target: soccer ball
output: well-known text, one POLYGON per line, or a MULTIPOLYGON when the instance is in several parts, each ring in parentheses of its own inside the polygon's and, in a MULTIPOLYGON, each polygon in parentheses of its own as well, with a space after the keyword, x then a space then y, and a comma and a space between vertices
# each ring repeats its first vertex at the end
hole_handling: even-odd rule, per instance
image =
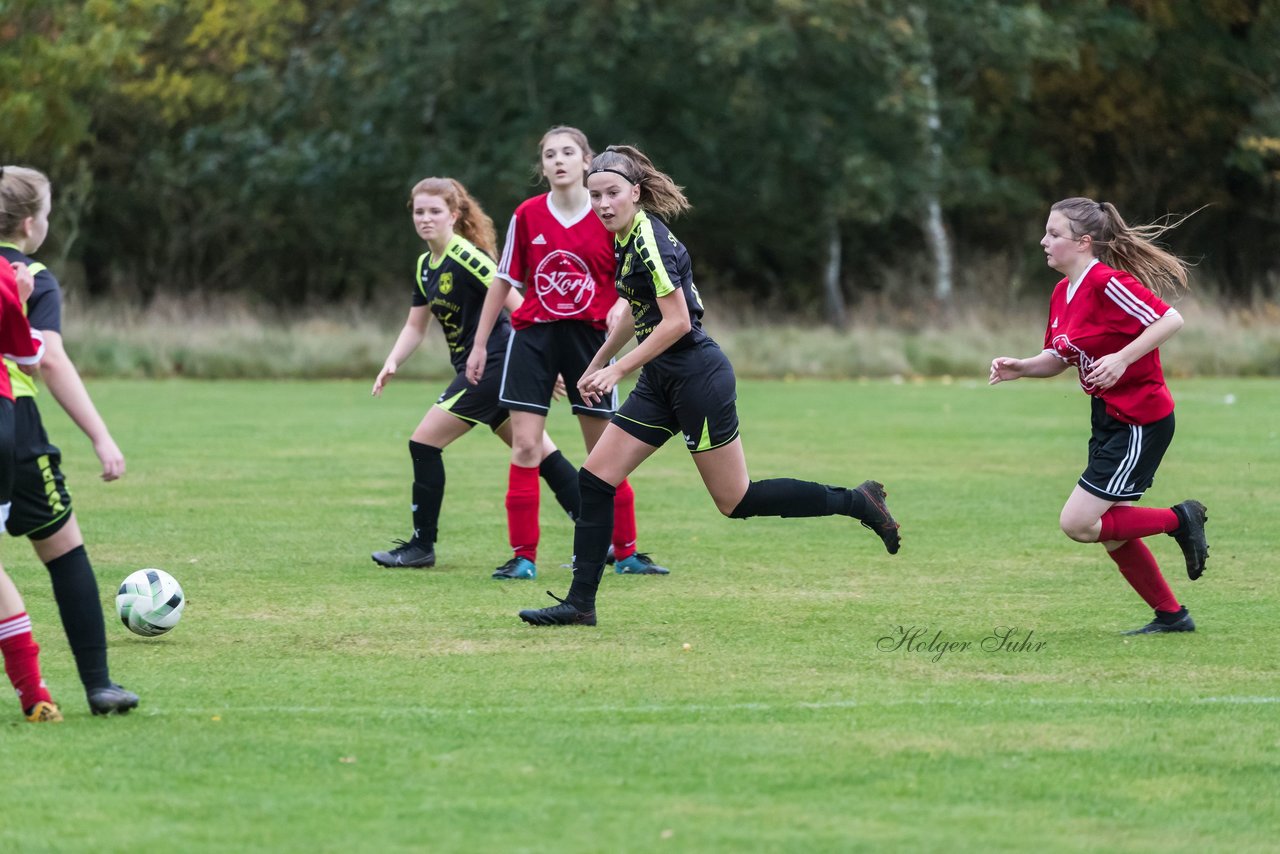
POLYGON ((138 635, 149 637, 161 635, 171 630, 179 621, 185 602, 185 596, 179 583, 165 571, 153 568, 145 568, 130 574, 121 585, 116 596, 116 609, 121 620, 128 629, 138 635))

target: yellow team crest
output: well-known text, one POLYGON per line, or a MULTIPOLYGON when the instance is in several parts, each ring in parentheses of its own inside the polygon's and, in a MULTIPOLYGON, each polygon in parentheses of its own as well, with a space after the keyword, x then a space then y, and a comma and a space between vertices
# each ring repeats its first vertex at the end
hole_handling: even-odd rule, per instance
POLYGON ((438 289, 440 294, 447 294, 451 292, 453 285, 451 272, 445 272, 440 277, 438 289))
POLYGON ((620 273, 620 277, 627 277, 631 272, 633 256, 630 252, 624 258, 622 269, 620 273))

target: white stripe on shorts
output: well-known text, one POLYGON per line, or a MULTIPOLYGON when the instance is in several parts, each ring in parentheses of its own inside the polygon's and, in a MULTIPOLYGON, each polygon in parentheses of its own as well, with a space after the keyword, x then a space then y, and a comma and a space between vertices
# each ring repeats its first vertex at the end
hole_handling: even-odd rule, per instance
POLYGON ((1107 484, 1106 492, 1115 495, 1130 494, 1136 490, 1127 488, 1130 477, 1140 459, 1142 451, 1143 428, 1139 425, 1129 425, 1129 440, 1127 453, 1120 463, 1115 473, 1107 484))
POLYGON ((505 395, 505 383, 508 372, 508 368, 511 350, 517 333, 513 328, 509 335, 503 362, 502 375, 499 392, 499 403, 505 406, 503 408, 509 408, 511 404, 518 404, 524 406, 532 406, 542 410, 545 413, 549 413, 550 407, 537 404, 526 403, 521 401, 515 401, 508 399, 505 395))

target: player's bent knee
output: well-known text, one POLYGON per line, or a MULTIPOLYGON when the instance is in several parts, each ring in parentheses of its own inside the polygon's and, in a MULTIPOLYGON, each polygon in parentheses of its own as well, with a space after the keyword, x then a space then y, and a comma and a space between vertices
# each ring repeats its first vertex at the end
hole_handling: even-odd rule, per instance
POLYGON ((1068 538, 1076 542, 1088 543, 1097 542, 1096 532, 1092 529, 1097 521, 1086 523, 1075 519, 1061 518, 1060 523, 1061 530, 1068 538))

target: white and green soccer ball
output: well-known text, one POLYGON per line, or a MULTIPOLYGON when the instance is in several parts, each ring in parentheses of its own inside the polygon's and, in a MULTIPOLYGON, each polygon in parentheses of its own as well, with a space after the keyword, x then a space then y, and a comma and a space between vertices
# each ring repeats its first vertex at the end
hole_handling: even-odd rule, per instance
POLYGON ((152 637, 167 633, 179 622, 185 602, 185 596, 179 583, 168 572, 153 568, 143 568, 129 575, 120 586, 116 598, 116 609, 121 620, 128 629, 138 635, 152 637))

